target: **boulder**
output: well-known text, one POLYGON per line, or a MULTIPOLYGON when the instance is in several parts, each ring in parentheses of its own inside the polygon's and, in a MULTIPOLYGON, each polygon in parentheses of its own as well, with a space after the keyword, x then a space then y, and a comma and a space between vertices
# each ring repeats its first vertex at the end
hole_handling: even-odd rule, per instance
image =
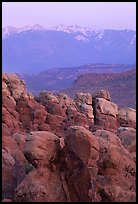
POLYGON ((50 92, 42 91, 44 92, 40 92, 39 97, 39 99, 43 106, 44 105, 45 106, 48 101, 49 101, 53 103, 59 103, 59 101, 57 97, 55 96, 50 92))
POLYGON ((93 121, 94 117, 93 113, 93 109, 91 105, 84 104, 80 102, 76 102, 77 107, 79 112, 83 113, 85 115, 90 119, 93 121))
POLYGON ((93 102, 94 106, 93 104, 94 112, 94 116, 95 124, 100 126, 104 129, 108 129, 106 130, 112 129, 116 129, 118 126, 117 120, 118 110, 118 106, 116 104, 106 100, 107 99, 101 98, 96 98, 96 100, 95 98, 93 102))
POLYGON ((59 101, 59 102, 61 105, 62 106, 66 106, 64 107, 74 105, 76 104, 74 102, 68 95, 61 93, 60 94, 59 93, 57 97, 59 101))
POLYGON ((79 126, 70 126, 68 129, 67 136, 66 134, 65 140, 65 144, 69 151, 73 152, 84 162, 82 163, 88 164, 88 161, 91 159, 97 160, 98 157, 99 145, 97 138, 92 135, 92 133, 83 127, 79 126))
POLYGON ((108 90, 101 90, 96 92, 92 95, 92 97, 93 99, 98 98, 102 98, 106 100, 111 101, 111 99, 110 94, 108 90))
POLYGON ((112 132, 105 130, 97 130, 94 132, 93 133, 98 139, 100 143, 100 140, 105 140, 106 142, 106 143, 115 145, 119 147, 123 146, 122 145, 120 140, 116 134, 112 132))
POLYGON ((19 114, 19 118, 22 123, 22 129, 26 130, 24 131, 28 130, 31 130, 32 123, 33 117, 33 111, 28 104, 27 101, 23 100, 19 100, 17 103, 16 109, 19 114))
POLYGON ((76 100, 76 104, 78 111, 82 113, 88 117, 93 122, 94 117, 93 114, 92 101, 92 97, 90 93, 77 93, 76 95, 75 102, 76 100))
POLYGON ((34 131, 32 132, 31 132, 27 135, 25 148, 24 152, 25 156, 29 162, 33 165, 38 168, 39 167, 51 166, 52 168, 53 163, 57 156, 59 151, 60 151, 60 141, 58 137, 52 133, 51 132, 41 131, 34 131))
POLYGON ((76 101, 80 102, 84 104, 86 103, 88 105, 92 105, 92 97, 90 93, 77 93, 75 98, 75 102, 76 101))
POLYGON ((13 167, 15 163, 15 161, 13 157, 12 157, 10 153, 9 153, 4 149, 2 149, 2 197, 5 198, 13 198, 14 189, 16 188, 16 183, 15 178, 12 172, 13 167))
POLYGON ((2 97, 3 95, 2 100, 2 106, 6 108, 8 112, 12 113, 13 111, 14 110, 15 110, 16 105, 16 101, 14 99, 11 95, 7 94, 8 93, 4 90, 3 92, 2 90, 2 97))
POLYGON ((97 107, 95 107, 97 112, 100 112, 101 114, 110 115, 114 117, 116 117, 118 114, 118 106, 114 103, 106 100, 102 98, 96 98, 95 102, 95 106, 97 107))
POLYGON ((24 150, 24 149, 26 141, 26 134, 20 133, 14 133, 14 135, 13 133, 11 137, 15 140, 21 151, 22 153, 24 150))
MULTIPOLYGON (((2 197, 5 198, 9 199, 13 199, 14 193, 14 191, 17 186, 25 177, 26 176, 24 168, 22 163, 18 160, 17 159, 14 155, 12 155, 13 153, 8 152, 8 149, 2 149, 2 197)), ((5 148, 4 146, 3 148, 5 148)))
POLYGON ((128 149, 131 149, 132 148, 133 150, 133 152, 136 152, 136 149, 134 149, 132 147, 135 147, 136 141, 136 130, 134 128, 126 127, 119 127, 117 130, 117 135, 120 139, 122 143, 123 146, 128 149))
POLYGON ((2 107, 2 123, 6 124, 6 125, 11 133, 18 132, 22 131, 20 130, 20 126, 19 115, 17 111, 13 110, 11 114, 5 107, 2 107))
POLYGON ((120 108, 118 113, 118 117, 119 125, 122 126, 126 126, 131 127, 136 129, 136 110, 131 108, 120 108))
POLYGON ((63 137, 64 135, 64 127, 63 122, 64 124, 63 120, 64 122, 64 117, 57 115, 48 114, 45 122, 50 126, 51 132, 52 132, 59 137, 63 137))
POLYGON ((3 124, 2 129, 2 145, 3 149, 4 149, 9 153, 10 153, 13 158, 17 161, 18 161, 22 164, 26 162, 26 160, 16 141, 15 140, 11 135, 10 130, 9 132, 6 128, 5 130, 6 126, 7 125, 3 124))
POLYGON ((135 180, 136 170, 135 164, 132 158, 132 156, 123 146, 119 147, 115 145, 108 143, 109 144, 100 142, 99 145, 100 143, 99 159, 97 163, 98 167, 98 171, 97 178, 96 183, 97 181, 97 187, 96 194, 100 195, 98 202, 118 202, 122 201, 131 202, 135 202, 136 197, 135 192, 135 188, 136 188, 135 184, 135 180))
POLYGON ((39 168, 30 172, 26 177, 22 183, 16 188, 15 192, 14 201, 17 202, 67 202, 67 198, 63 187, 62 184, 59 172, 57 171, 52 171, 45 167, 46 168, 39 168))
MULTIPOLYGON (((95 182, 96 176, 98 171, 96 162, 98 161, 99 155, 99 144, 97 138, 93 136, 91 132, 84 128, 80 126, 70 126, 68 129, 67 134, 65 138, 65 145, 62 150, 62 152, 64 159, 62 158, 64 162, 65 170, 65 175, 70 194, 72 203, 73 202, 92 202, 93 200, 93 194, 95 186, 91 184, 95 182)), ((63 169, 63 164, 62 167, 63 169)))
POLYGON ((54 115, 58 115, 64 117, 66 117, 65 110, 66 112, 66 107, 63 105, 51 102, 47 102, 47 104, 45 106, 46 111, 51 114, 54 115))
POLYGON ((5 74, 4 76, 3 74, 3 79, 5 82, 10 91, 11 95, 15 100, 16 101, 18 101, 22 94, 25 93, 26 93, 25 88, 25 83, 24 81, 19 79, 16 74, 5 74))
POLYGON ((69 126, 71 126, 76 125, 84 127, 88 129, 89 129, 90 123, 89 119, 87 118, 85 114, 78 112, 77 108, 73 106, 68 106, 66 112, 67 119, 64 120, 64 125, 66 130, 69 126))
POLYGON ((48 130, 48 128, 46 128, 45 122, 47 115, 47 113, 44 106, 37 103, 34 99, 24 98, 23 99, 23 95, 17 103, 16 108, 17 112, 18 110, 20 120, 22 124, 22 130, 26 131, 37 130, 48 130))

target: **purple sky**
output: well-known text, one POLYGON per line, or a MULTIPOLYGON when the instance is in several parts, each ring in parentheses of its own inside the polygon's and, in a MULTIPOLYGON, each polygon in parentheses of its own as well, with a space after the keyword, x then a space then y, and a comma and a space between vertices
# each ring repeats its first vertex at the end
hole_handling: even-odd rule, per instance
POLYGON ((54 26, 59 24, 68 25, 72 25, 74 24, 79 26, 88 27, 95 29, 131 29, 136 30, 136 2, 79 2, 2 2, 2 27, 10 25, 17 27, 21 27, 27 25, 39 24, 45 27, 49 27, 54 26))

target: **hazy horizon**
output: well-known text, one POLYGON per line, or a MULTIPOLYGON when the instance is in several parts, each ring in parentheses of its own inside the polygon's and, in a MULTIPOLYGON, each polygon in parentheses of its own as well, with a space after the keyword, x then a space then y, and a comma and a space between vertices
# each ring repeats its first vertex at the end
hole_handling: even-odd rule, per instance
POLYGON ((11 26, 18 28, 23 27, 27 25, 32 26, 35 24, 38 24, 42 26, 47 28, 59 25, 59 24, 66 25, 77 25, 83 27, 88 27, 94 29, 107 29, 122 30, 127 29, 136 30, 136 2, 2 2, 2 27, 11 26))

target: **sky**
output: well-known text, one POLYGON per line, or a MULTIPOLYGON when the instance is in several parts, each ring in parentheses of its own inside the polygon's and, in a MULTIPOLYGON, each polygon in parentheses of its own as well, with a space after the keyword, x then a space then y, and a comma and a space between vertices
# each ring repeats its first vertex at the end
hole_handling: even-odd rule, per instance
POLYGON ((93 29, 118 29, 116 30, 125 29, 129 29, 136 30, 136 2, 2 2, 2 27, 9 26, 13 26, 18 28, 23 26, 30 25, 39 24, 45 27, 50 27, 55 26, 60 24, 67 25, 76 25, 84 27, 89 27, 93 29))

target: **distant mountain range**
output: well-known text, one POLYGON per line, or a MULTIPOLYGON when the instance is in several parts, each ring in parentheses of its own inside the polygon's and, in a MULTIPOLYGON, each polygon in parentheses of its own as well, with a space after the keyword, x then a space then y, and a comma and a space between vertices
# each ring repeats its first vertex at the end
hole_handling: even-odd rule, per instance
POLYGON ((136 32, 132 30, 95 30, 88 28, 83 28, 75 25, 71 26, 67 26, 61 25, 50 28, 45 28, 37 24, 33 26, 26 26, 22 28, 15 28, 11 26, 2 29, 2 66, 3 72, 13 73, 17 72, 29 74, 33 74, 41 72, 51 68, 70 67, 75 67, 84 64, 98 63, 113 64, 131 64, 135 63, 136 59, 136 32))

